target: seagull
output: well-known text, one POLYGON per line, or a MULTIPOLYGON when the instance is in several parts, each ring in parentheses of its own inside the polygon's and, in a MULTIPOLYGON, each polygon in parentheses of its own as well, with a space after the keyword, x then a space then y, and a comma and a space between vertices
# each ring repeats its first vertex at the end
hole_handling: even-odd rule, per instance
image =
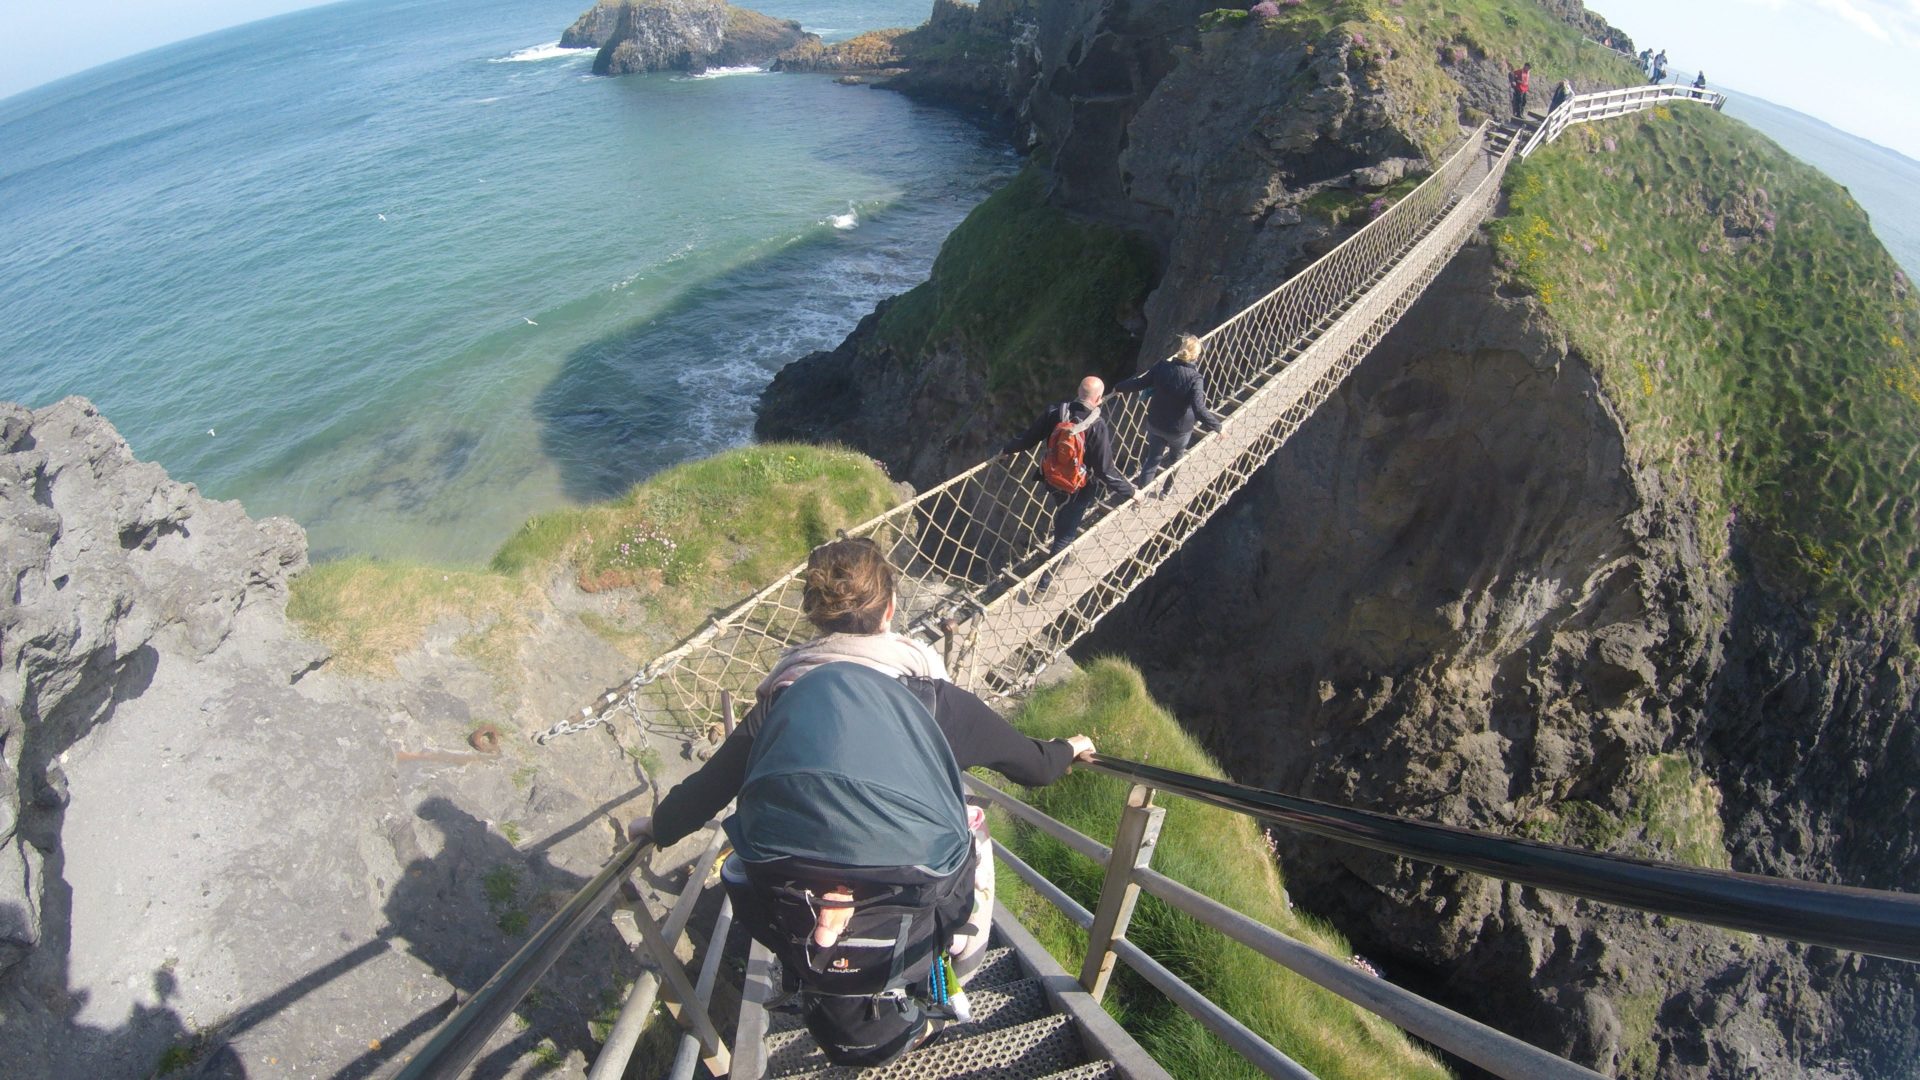
POLYGON ((537 326, 540 325, 529 317, 523 316, 523 319, 528 325, 537 326))
POLYGON ((215 429, 209 428, 207 434, 211 437, 216 435, 215 429))

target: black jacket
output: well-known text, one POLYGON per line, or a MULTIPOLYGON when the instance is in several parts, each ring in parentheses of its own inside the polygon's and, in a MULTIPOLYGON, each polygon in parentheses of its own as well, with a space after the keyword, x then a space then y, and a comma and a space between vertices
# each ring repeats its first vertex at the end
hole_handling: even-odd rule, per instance
POLYGON ((1169 359, 1160 361, 1145 372, 1116 384, 1111 391, 1116 394, 1149 389, 1146 420, 1149 429, 1164 436, 1178 437, 1189 433, 1197 421, 1211 430, 1218 430, 1224 421, 1207 405, 1205 377, 1194 364, 1169 359))
MULTIPOLYGON (((962 770, 980 765, 992 769, 1021 785, 1042 786, 1060 778, 1072 763, 1073 749, 1063 740, 1038 741, 1022 734, 977 697, 945 680, 903 677, 902 681, 927 704, 962 770)), ((745 780, 754 738, 764 716, 758 704, 704 765, 660 800, 654 816, 653 831, 657 846, 667 848, 714 818, 739 792, 745 780)))
MULTIPOLYGON (((1109 491, 1124 497, 1131 496, 1134 491, 1133 485, 1113 467, 1112 430, 1102 417, 1084 430, 1085 443, 1084 464, 1091 479, 1098 482, 1109 491)), ((1044 442, 1061 420, 1061 404, 1048 407, 1022 434, 1002 447, 1000 453, 1004 455, 1029 449, 1044 442)), ((1068 415, 1075 424, 1083 420, 1091 410, 1078 400, 1066 404, 1068 415)))

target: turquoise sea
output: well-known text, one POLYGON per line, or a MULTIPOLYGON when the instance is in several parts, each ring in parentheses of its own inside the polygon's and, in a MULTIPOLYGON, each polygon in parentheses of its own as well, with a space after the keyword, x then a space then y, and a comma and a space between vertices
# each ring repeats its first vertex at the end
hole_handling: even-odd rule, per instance
MULTIPOLYGON (((482 560, 531 513, 614 494, 663 467, 748 440, 758 391, 784 362, 839 342, 876 301, 920 282, 950 228, 1018 166, 1003 137, 954 112, 817 76, 739 73, 592 78, 589 53, 560 51, 552 43, 591 0, 348 0, 169 46, 0 101, 0 398, 40 407, 70 393, 90 396, 144 457, 257 515, 288 514, 307 527, 316 558, 356 553, 446 561, 482 560)), ((1896 258, 1920 277, 1920 165, 1789 110, 1737 94, 1727 108, 1853 189, 1896 258)), ((930 0, 761 0, 756 6, 836 40, 866 29, 923 22, 930 0)))
MULTIPOLYGON (((591 77, 591 54, 552 46, 591 0, 349 0, 168 46, 0 102, 0 398, 40 406, 72 393, 91 397, 144 457, 257 515, 288 514, 307 527, 316 558, 351 552, 439 560, 482 560, 528 515, 572 501, 610 497, 662 467, 749 440, 757 393, 784 362, 838 342, 879 299, 920 282, 950 228, 1018 166, 1004 139, 961 114, 816 76, 739 72, 713 77, 591 77)), ((767 0, 757 6, 836 40, 866 29, 924 22, 929 0, 767 0)))

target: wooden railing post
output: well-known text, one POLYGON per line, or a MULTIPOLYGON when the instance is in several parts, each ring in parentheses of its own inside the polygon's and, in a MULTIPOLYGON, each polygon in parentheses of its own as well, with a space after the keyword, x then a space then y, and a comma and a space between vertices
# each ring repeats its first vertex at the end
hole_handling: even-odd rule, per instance
POLYGON ((1164 809, 1152 805, 1153 788, 1136 784, 1130 789, 1105 874, 1101 894, 1089 932, 1088 948, 1080 974, 1080 983, 1096 1001, 1102 999, 1115 962, 1114 942, 1126 933, 1140 891, 1134 873, 1148 866, 1162 825, 1164 809))
POLYGON ((645 905, 641 902, 632 911, 644 944, 660 971, 670 995, 667 999, 668 1006, 682 1026, 690 1029, 699 1041, 703 1061, 715 1076, 726 1074, 730 1068, 730 1052, 720 1038, 707 1010, 683 967, 679 963, 669 942, 645 905))

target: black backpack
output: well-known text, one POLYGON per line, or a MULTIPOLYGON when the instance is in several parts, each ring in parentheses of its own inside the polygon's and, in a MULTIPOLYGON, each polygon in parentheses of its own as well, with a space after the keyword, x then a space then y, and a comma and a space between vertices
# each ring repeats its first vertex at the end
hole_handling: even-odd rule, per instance
POLYGON ((858 664, 841 662, 818 667, 781 692, 760 722, 735 814, 723 824, 745 871, 743 880, 727 880, 737 922, 778 957, 813 1035, 830 1061, 842 1065, 881 1064, 904 1052, 928 1025, 929 980, 953 935, 971 916, 975 862, 957 763, 926 702, 896 678, 858 664), (816 947, 811 938, 820 908, 851 906, 851 918, 834 946, 816 947), (824 894, 842 885, 852 888, 852 902, 827 901, 824 894))

